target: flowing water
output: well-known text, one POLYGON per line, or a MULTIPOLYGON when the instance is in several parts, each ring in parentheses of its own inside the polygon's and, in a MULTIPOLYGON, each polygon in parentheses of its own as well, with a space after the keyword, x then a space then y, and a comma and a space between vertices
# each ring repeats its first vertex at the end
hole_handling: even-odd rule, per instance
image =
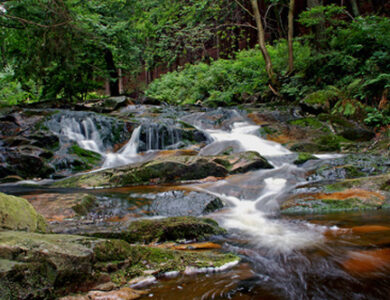
MULTIPOLYGON (((229 233, 228 238, 219 241, 225 250, 240 254, 244 261, 233 270, 219 274, 198 275, 163 280, 150 289, 148 296, 154 299, 338 299, 388 299, 390 292, 390 275, 388 267, 390 256, 388 235, 389 215, 386 211, 380 220, 385 220, 384 224, 385 235, 371 232, 373 219, 378 225, 375 213, 359 214, 359 219, 350 214, 323 217, 301 217, 297 218, 278 216, 280 204, 297 186, 306 183, 305 176, 306 171, 292 164, 296 156, 288 150, 276 143, 262 139, 258 134, 259 127, 240 120, 230 125, 230 129, 226 130, 203 128, 201 124, 194 124, 208 133, 214 141, 208 148, 218 147, 221 143, 225 145, 235 145, 237 151, 255 151, 267 158, 274 168, 233 176, 217 182, 193 186, 194 190, 206 192, 219 197, 227 203, 228 208, 212 215, 229 233), (367 230, 341 229, 337 226, 347 226, 343 221, 348 218, 352 219, 347 228, 359 225, 367 230)), ((333 159, 340 155, 317 155, 321 159, 333 159)))
MULTIPOLYGON (((223 246, 224 250, 241 255, 242 261, 237 267, 221 273, 186 276, 162 279, 156 284, 147 288, 148 294, 143 298, 164 299, 362 299, 389 299, 390 291, 390 274, 388 266, 390 259, 389 212, 374 212, 327 215, 289 217, 278 214, 280 205, 299 186, 306 183, 306 170, 293 164, 296 155, 279 144, 263 139, 259 134, 259 127, 251 124, 237 112, 232 111, 233 121, 217 128, 204 121, 201 114, 183 119, 203 131, 213 142, 202 149, 199 155, 213 155, 229 146, 236 152, 243 151, 255 151, 266 158, 275 168, 235 175, 219 181, 210 183, 190 185, 186 189, 207 193, 218 197, 226 203, 225 209, 210 215, 228 230, 228 236, 215 241, 223 246), (374 225, 383 227, 379 233, 372 229, 374 225)), ((81 122, 71 119, 63 119, 61 134, 70 140, 77 142, 80 147, 100 153, 104 156, 103 168, 115 167, 144 160, 149 156, 139 155, 141 134, 144 140, 144 151, 153 151, 170 147, 179 147, 180 137, 173 131, 167 131, 167 135, 161 143, 154 126, 136 128, 127 144, 118 153, 108 152, 93 121, 88 118, 81 122)), ((321 159, 331 159, 339 156, 331 155, 317 155, 321 159)))

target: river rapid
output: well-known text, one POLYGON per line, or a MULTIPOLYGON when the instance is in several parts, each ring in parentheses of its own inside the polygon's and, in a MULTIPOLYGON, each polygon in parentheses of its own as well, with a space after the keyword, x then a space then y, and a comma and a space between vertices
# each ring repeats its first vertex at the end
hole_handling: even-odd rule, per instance
MULTIPOLYGON (((300 188, 308 185, 307 168, 294 164, 297 154, 275 142, 264 139, 260 134, 260 126, 254 124, 241 112, 231 111, 231 120, 222 126, 214 126, 206 122, 202 112, 181 116, 181 120, 190 124, 206 135, 210 142, 200 150, 199 155, 215 155, 229 145, 235 152, 254 151, 265 157, 274 168, 233 175, 221 180, 192 183, 178 187, 159 186, 138 188, 137 193, 155 194, 174 189, 205 193, 223 200, 224 208, 208 215, 229 232, 226 236, 215 238, 214 242, 221 245, 223 251, 236 253, 242 258, 237 266, 221 272, 180 276, 169 278, 160 278, 156 283, 145 287, 144 299, 298 299, 388 299, 390 292, 390 274, 389 270, 390 252, 390 214, 389 210, 341 212, 322 214, 280 214, 280 205, 300 188)), ((77 143, 80 147, 102 154, 104 161, 99 170, 147 160, 157 155, 161 149, 153 144, 156 138, 151 126, 148 131, 146 151, 139 153, 141 126, 135 128, 129 141, 117 152, 107 151, 95 125, 90 118, 80 122, 68 118, 60 121, 61 135, 77 143)), ((112 193, 124 195, 136 189, 104 189, 105 195, 112 193)), ((177 145, 180 141, 172 130, 167 136, 170 145, 177 145)), ((319 160, 333 161, 340 154, 316 155, 319 160)), ((25 191, 20 188, 19 194, 38 194, 39 190, 25 191)), ((149 213, 144 206, 138 213, 143 217, 149 213)), ((117 210, 129 208, 116 205, 117 210)), ((14 185, 14 194, 19 187, 14 185)))

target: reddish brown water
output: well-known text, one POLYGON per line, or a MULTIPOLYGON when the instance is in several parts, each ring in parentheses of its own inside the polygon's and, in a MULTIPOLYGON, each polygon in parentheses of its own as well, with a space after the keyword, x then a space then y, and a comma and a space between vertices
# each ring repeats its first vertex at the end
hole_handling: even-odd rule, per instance
POLYGON ((236 236, 231 236, 222 242, 224 250, 235 252, 241 256, 242 262, 233 269, 219 273, 177 277, 172 279, 161 279, 155 284, 147 289, 148 293, 143 299, 173 299, 177 300, 192 299, 390 299, 390 211, 372 211, 361 213, 345 213, 305 216, 283 217, 290 223, 305 220, 315 224, 327 227, 331 229, 324 232, 326 238, 324 243, 313 248, 285 253, 277 253, 264 249, 259 244, 257 248, 236 236))

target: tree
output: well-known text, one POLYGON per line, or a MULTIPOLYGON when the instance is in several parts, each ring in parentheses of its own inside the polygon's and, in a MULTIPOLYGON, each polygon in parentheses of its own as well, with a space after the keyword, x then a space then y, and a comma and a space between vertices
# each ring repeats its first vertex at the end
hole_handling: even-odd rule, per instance
POLYGON ((259 46, 265 61, 266 70, 269 78, 271 82, 271 84, 275 84, 276 82, 275 74, 273 70, 272 64, 270 56, 266 47, 265 38, 265 34, 261 18, 260 10, 259 9, 257 0, 250 0, 254 16, 256 23, 258 38, 259 46))
POLYGON ((288 21, 288 50, 289 54, 288 63, 288 72, 290 75, 293 71, 294 67, 294 61, 293 54, 294 56, 293 45, 294 25, 294 12, 295 0, 290 0, 289 6, 288 21))

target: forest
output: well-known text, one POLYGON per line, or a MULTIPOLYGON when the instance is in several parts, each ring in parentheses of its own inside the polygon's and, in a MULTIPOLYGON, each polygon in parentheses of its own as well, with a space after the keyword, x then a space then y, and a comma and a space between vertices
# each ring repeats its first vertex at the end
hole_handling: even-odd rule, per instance
POLYGON ((141 2, 128 0, 94 1, 59 0, 45 1, 3 1, 0 16, 1 37, 0 76, 0 105, 11 105, 51 99, 66 101, 81 101, 104 96, 106 92, 113 96, 125 94, 138 96, 144 94, 161 102, 173 104, 188 104, 201 103, 206 106, 227 106, 259 101, 271 101, 276 98, 292 102, 303 100, 329 102, 334 110, 349 116, 360 114, 367 124, 378 126, 390 124, 387 97, 390 81, 389 42, 390 38, 389 4, 385 1, 269 1, 174 1, 150 0, 141 2), (104 90, 106 80, 109 86, 104 90))
POLYGON ((390 1, 384 0, 0 0, 0 300, 103 300, 155 299, 312 300, 388 300, 390 290, 390 1))

